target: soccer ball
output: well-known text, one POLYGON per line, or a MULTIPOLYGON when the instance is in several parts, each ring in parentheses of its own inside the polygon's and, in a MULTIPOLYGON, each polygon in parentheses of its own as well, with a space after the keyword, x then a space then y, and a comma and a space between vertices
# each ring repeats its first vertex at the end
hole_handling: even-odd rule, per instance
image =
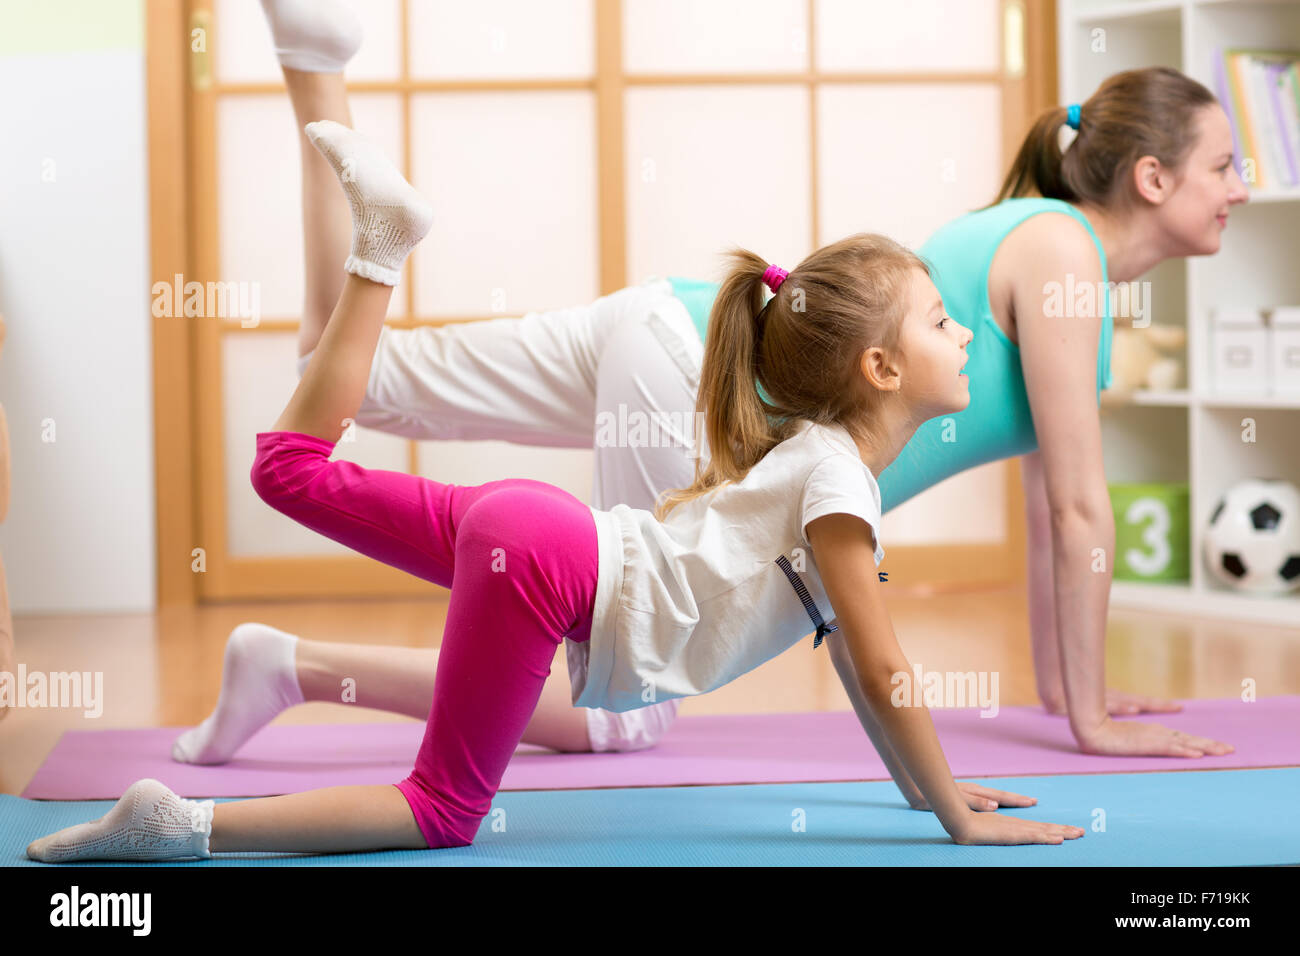
POLYGON ((1279 594, 1300 587, 1300 493, 1294 485, 1284 481, 1250 479, 1231 486, 1215 505, 1204 541, 1204 553, 1210 571, 1221 581, 1236 589, 1250 592, 1279 594))

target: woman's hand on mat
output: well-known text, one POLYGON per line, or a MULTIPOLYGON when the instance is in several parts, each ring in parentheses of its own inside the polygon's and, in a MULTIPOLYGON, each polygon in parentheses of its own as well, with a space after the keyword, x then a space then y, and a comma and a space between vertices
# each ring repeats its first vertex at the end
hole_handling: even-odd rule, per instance
MULTIPOLYGON (((1143 713, 1174 713, 1182 711, 1182 705, 1176 701, 1155 697, 1127 693, 1107 688, 1106 693, 1106 701, 1107 713, 1112 716, 1122 716, 1143 713)), ((1044 699, 1044 707, 1050 715, 1068 715, 1068 710, 1063 698, 1044 699)))
MULTIPOLYGON (((1026 807, 1036 805, 1037 799, 1012 792, 985 787, 978 784, 956 781, 957 790, 962 794, 971 810, 983 812, 992 811, 1002 807, 1026 807)), ((909 798, 909 804, 913 809, 927 811, 931 809, 928 802, 918 791, 915 798, 909 798)))
POLYGON ((1082 752, 1101 755, 1200 757, 1206 755, 1218 756, 1236 751, 1231 745, 1208 738, 1184 733, 1156 724, 1131 721, 1113 721, 1108 716, 1100 726, 1084 734, 1076 734, 1082 752))
POLYGON ((998 845, 1057 844, 1082 837, 1085 831, 1081 827, 1049 823, 993 814, 970 813, 955 825, 945 827, 954 842, 960 845, 998 845))

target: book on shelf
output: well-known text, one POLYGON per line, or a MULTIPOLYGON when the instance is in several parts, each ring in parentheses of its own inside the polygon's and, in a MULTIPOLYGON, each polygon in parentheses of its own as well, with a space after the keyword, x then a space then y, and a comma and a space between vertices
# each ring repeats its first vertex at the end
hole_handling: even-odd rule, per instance
POLYGON ((1237 171, 1248 184, 1256 188, 1294 187, 1300 184, 1300 51, 1220 49, 1216 53, 1215 72, 1216 91, 1231 123, 1237 171), (1243 164, 1248 160, 1252 163, 1250 170, 1243 164))

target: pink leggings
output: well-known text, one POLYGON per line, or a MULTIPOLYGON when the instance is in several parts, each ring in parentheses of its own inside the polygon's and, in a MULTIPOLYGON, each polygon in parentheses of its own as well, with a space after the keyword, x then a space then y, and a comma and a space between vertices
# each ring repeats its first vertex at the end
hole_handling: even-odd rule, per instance
POLYGON ((396 787, 405 795, 429 848, 470 845, 538 702, 558 645, 567 637, 578 642, 589 640, 598 569, 595 521, 588 507, 560 488, 529 479, 511 479, 474 486, 450 485, 403 473, 366 469, 348 461, 328 461, 334 443, 295 432, 258 433, 257 454, 251 473, 253 487, 266 503, 302 524, 361 553, 451 590, 432 704, 413 772, 396 787))

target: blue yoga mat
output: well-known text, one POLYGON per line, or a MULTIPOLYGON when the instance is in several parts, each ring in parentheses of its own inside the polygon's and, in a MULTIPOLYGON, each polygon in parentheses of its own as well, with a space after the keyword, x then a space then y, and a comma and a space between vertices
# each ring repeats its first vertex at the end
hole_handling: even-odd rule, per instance
MULTIPOLYGON (((982 784, 1039 798, 1037 807, 999 811, 1011 815, 1084 827, 1086 836, 1056 846, 966 847, 953 844, 933 814, 908 809, 892 782, 832 783, 500 792, 473 845, 461 848, 334 855, 244 853, 170 864, 80 864, 84 865, 281 866, 659 866, 663 865, 964 866, 1213 866, 1300 864, 1299 768, 1276 769, 1058 776, 981 779, 982 784)), ((44 865, 27 860, 24 847, 34 838, 105 814, 113 801, 45 802, 0 795, 0 865, 44 865)))

